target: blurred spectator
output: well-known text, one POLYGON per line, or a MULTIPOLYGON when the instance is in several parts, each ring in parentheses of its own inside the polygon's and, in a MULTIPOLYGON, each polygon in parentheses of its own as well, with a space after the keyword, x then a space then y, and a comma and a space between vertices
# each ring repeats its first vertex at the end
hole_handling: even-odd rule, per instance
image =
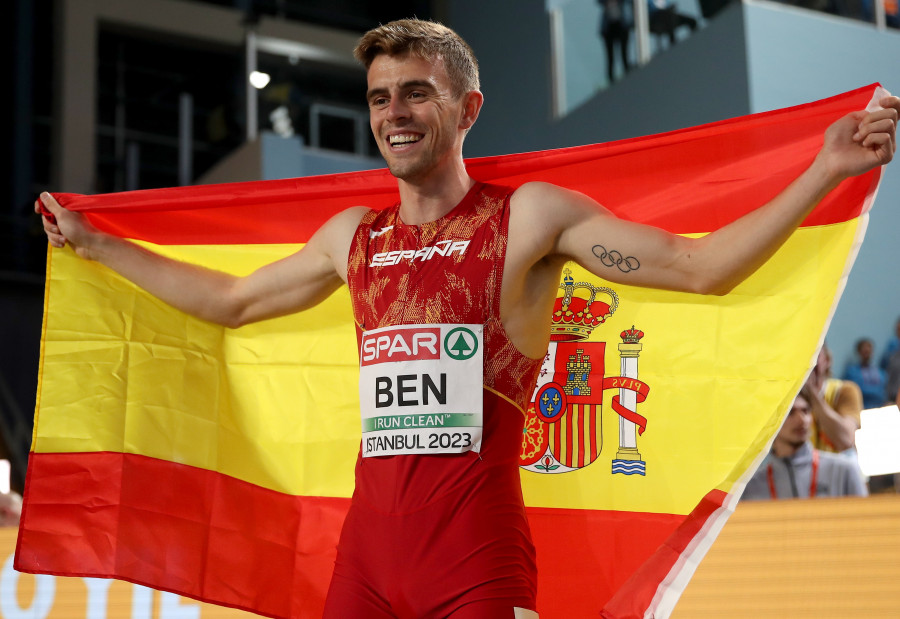
POLYGON ((809 439, 813 415, 810 403, 811 395, 809 386, 805 386, 796 397, 784 422, 773 442, 771 451, 748 483, 742 498, 748 500, 788 498, 806 498, 840 496, 867 496, 867 490, 859 470, 854 461, 834 454, 815 449, 809 439))
POLYGON ((648 0, 649 18, 649 30, 652 34, 659 35, 667 35, 670 45, 674 45, 676 42, 675 32, 679 26, 688 26, 692 32, 697 29, 697 20, 692 17, 676 12, 676 6, 667 0, 648 0))
MULTIPOLYGON (((896 0, 884 0, 884 4, 886 21, 887 26, 895 28, 900 28, 900 1, 896 0)), ((898 331, 900 331, 900 327, 898 327, 898 331)))
POLYGON ((890 359, 887 369, 886 386, 885 394, 888 402, 892 402, 900 398, 900 350, 897 350, 890 359))
POLYGON ((858 385, 862 393, 863 401, 863 407, 867 409, 880 407, 884 404, 885 388, 885 373, 873 363, 874 342, 867 338, 861 338, 856 344, 856 350, 859 362, 849 364, 846 369, 843 378, 852 381, 858 385))
POLYGON ((895 327, 895 335, 888 340, 885 350, 880 360, 879 367, 887 372, 889 362, 893 354, 899 350, 900 350, 900 318, 898 318, 895 327))
POLYGON ((608 83, 612 84, 615 80, 615 48, 618 46, 620 56, 623 67, 623 74, 629 72, 631 68, 628 59, 628 43, 631 26, 629 15, 631 4, 630 0, 597 0, 602 8, 602 13, 600 27, 600 34, 604 41, 606 51, 608 83))
POLYGON ((855 432, 860 426, 860 415, 862 408, 862 395, 858 386, 853 381, 845 381, 831 377, 832 358, 828 347, 824 344, 818 355, 816 363, 806 383, 810 388, 808 402, 812 409, 813 418, 810 438, 815 448, 821 451, 843 452, 855 447, 855 432))
POLYGON ((22 497, 16 493, 13 492, 9 493, 0 493, 0 526, 5 527, 18 526, 22 509, 22 497))

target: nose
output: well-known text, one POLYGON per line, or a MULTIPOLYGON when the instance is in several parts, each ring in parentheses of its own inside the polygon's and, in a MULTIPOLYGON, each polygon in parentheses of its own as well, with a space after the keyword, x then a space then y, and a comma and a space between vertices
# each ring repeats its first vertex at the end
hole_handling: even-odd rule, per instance
POLYGON ((387 110, 387 116, 389 120, 394 121, 409 117, 409 107, 403 97, 392 97, 387 110))

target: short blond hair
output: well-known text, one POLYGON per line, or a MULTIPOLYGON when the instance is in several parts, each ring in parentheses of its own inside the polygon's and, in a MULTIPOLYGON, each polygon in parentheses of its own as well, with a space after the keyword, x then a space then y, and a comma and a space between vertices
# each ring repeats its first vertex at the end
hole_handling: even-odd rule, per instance
POLYGON ((410 53, 425 59, 433 60, 439 57, 443 59, 447 73, 456 96, 461 96, 466 93, 480 88, 478 64, 474 54, 470 47, 456 32, 440 23, 416 19, 402 19, 374 28, 362 36, 354 51, 354 56, 368 70, 375 58, 382 53, 392 56, 410 53))

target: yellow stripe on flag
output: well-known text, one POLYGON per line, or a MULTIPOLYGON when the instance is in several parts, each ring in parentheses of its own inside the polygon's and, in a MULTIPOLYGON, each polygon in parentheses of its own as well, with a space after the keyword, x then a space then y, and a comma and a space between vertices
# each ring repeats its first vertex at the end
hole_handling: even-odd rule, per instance
MULTIPOLYGON (((43 370, 55 379, 44 384, 33 451, 47 453, 112 451, 138 454, 212 470, 274 490, 295 494, 350 497, 353 485, 353 466, 359 439, 358 394, 351 386, 357 365, 356 342, 347 290, 340 290, 315 310, 230 330, 187 316, 150 296, 102 266, 79 259, 69 250, 53 252, 53 293, 50 297, 43 370), (313 360, 300 366, 297 359, 313 360)), ((201 264, 215 263, 234 273, 245 272, 297 250, 292 246, 154 247, 154 251, 201 264)))
MULTIPOLYGON (((359 440, 358 395, 353 387, 358 361, 346 288, 312 311, 231 330, 188 317, 141 291, 103 267, 78 259, 69 251, 53 251, 53 280, 43 369, 55 378, 44 385, 34 451, 48 453, 109 451, 139 454, 215 471, 288 494, 346 497, 352 493, 352 473, 359 440), (312 365, 297 365, 297 358, 313 359, 312 365)), ((643 511, 686 514, 712 486, 728 491, 760 446, 744 455, 743 446, 771 435, 759 430, 777 423, 777 412, 786 409, 785 383, 795 383, 810 365, 805 351, 813 348, 825 323, 859 224, 854 222, 799 230, 773 259, 727 297, 710 297, 611 285, 620 296, 620 307, 590 338, 614 343, 621 331, 635 324, 645 332, 639 378, 652 389, 638 411, 649 420, 639 448, 652 474, 640 480, 640 492, 635 493, 635 478, 609 474, 618 439, 618 416, 609 404, 614 390, 605 392, 602 418, 604 443, 599 460, 581 470, 563 475, 523 474, 526 502, 532 506, 643 511), (777 347, 777 341, 795 341, 799 333, 805 341, 803 346, 777 347), (757 331, 765 322, 766 339, 757 331)), ((297 250, 298 246, 165 246, 152 249, 176 258, 243 273, 297 250)), ((607 376, 617 373, 613 345, 607 355, 607 376)), ((572 265, 576 280, 601 281, 572 265)))
POLYGON ((607 341, 606 376, 619 374, 616 347, 620 333, 634 325, 645 333, 639 361, 640 380, 650 385, 650 393, 637 411, 648 419, 646 430, 637 443, 648 472, 645 478, 610 474, 611 462, 616 455, 619 417, 610 405, 618 390, 607 390, 603 397, 603 451, 597 461, 578 471, 559 475, 523 474, 523 490, 529 506, 687 514, 712 487, 729 492, 778 427, 811 362, 808 351, 815 349, 832 309, 833 299, 841 283, 847 256, 855 245, 860 220, 841 224, 799 229, 769 262, 726 297, 713 297, 628 287, 606 283, 570 263, 573 279, 612 287, 620 297, 618 310, 593 332, 590 341, 607 341))

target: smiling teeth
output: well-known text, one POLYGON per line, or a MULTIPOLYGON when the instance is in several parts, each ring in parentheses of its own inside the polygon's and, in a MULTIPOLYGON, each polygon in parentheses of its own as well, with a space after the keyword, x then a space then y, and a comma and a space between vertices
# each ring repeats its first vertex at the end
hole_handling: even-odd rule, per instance
POLYGON ((397 145, 411 143, 419 141, 421 138, 421 136, 407 134, 403 135, 393 135, 389 136, 389 143, 392 145, 397 145))

